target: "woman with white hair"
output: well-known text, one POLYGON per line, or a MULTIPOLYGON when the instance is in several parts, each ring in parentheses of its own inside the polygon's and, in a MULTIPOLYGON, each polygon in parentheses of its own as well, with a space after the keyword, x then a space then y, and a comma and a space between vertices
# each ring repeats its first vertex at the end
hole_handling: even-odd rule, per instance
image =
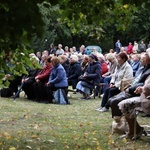
POLYGON ((111 79, 112 75, 115 71, 116 65, 117 67, 117 62, 116 55, 113 53, 109 53, 106 55, 106 59, 109 63, 109 69, 107 73, 106 71, 106 73, 102 75, 104 84, 103 88, 103 92, 102 90, 103 94, 105 91, 109 86, 111 79))
POLYGON ((81 72, 81 67, 78 61, 78 56, 76 55, 71 55, 69 60, 70 66, 69 64, 69 69, 67 77, 68 81, 68 85, 72 85, 72 88, 75 89, 76 89, 76 85, 78 81, 79 75, 80 77, 82 70, 81 72))

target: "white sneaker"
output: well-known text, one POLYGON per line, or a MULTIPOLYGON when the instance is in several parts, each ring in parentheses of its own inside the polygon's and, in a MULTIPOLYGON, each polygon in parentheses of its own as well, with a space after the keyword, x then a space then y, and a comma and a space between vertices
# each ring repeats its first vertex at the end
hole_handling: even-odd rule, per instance
POLYGON ((100 97, 103 98, 104 94, 103 95, 102 93, 100 97))
POLYGON ((94 94, 91 94, 90 97, 94 97, 94 94))
POLYGON ((72 96, 69 94, 66 96, 69 98, 72 96))
POLYGON ((105 107, 104 107, 100 110, 98 111, 103 112, 108 112, 110 110, 105 107))
POLYGON ((103 107, 100 107, 94 110, 99 111, 102 109, 102 108, 103 107))

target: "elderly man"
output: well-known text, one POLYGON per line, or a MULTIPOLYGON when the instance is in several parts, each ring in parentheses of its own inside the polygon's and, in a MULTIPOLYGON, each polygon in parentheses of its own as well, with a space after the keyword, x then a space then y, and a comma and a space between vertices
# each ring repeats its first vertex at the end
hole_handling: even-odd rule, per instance
POLYGON ((148 49, 147 49, 146 53, 142 54, 141 60, 141 64, 145 67, 144 68, 143 70, 139 76, 134 79, 133 82, 129 88, 128 88, 124 91, 112 97, 108 100, 108 105, 111 107, 112 117, 117 116, 121 116, 122 114, 122 113, 119 108, 118 105, 118 103, 125 99, 132 97, 138 96, 140 95, 133 92, 135 91, 137 87, 142 86, 143 86, 146 79, 150 74, 150 48, 148 49))

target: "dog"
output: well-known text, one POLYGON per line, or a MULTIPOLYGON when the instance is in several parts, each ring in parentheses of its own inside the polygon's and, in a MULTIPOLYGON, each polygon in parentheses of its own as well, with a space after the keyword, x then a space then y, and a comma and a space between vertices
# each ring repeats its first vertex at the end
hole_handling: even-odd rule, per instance
POLYGON ((128 128, 128 123, 126 121, 124 117, 120 116, 114 116, 114 121, 113 121, 111 126, 112 130, 112 134, 116 133, 121 135, 122 134, 126 134, 128 132, 129 126, 128 128))

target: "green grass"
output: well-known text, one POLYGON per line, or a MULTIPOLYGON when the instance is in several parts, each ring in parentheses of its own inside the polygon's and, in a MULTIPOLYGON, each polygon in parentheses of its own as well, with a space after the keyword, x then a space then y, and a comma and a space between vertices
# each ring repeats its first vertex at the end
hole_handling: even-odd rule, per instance
MULTIPOLYGON (((25 150, 29 149, 36 150, 67 150, 65 149, 74 150, 78 149, 81 150, 131 150, 142 150, 144 147, 144 150, 150 150, 150 138, 146 137, 142 137, 142 139, 135 142, 130 140, 128 142, 124 139, 118 139, 119 135, 111 135, 111 131, 110 127, 112 120, 110 112, 105 113, 101 113, 94 110, 100 105, 100 99, 94 99, 86 101, 84 100, 80 100, 77 98, 82 96, 79 94, 75 94, 69 93, 73 96, 69 99, 72 105, 64 105, 44 104, 33 102, 28 100, 23 97, 15 100, 8 98, 0 98, 0 150, 25 150)), ((140 118, 140 123, 144 124, 148 124, 149 118, 140 118)))

